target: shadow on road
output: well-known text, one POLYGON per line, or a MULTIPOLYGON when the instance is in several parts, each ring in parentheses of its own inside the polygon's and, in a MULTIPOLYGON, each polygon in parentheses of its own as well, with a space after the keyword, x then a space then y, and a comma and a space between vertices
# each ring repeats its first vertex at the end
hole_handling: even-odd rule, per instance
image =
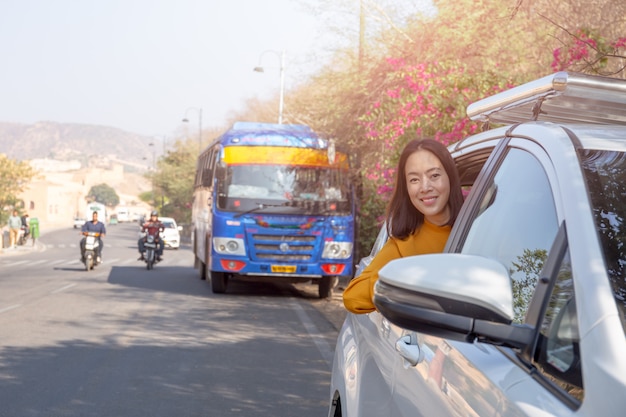
MULTIPOLYGON (((49 346, 4 346, 0 356, 0 415, 10 417, 45 416, 80 416, 85 417, 116 416, 137 417, 149 415, 154 417, 222 415, 261 416, 303 416, 324 415, 327 409, 329 374, 314 345, 296 326, 285 326, 284 319, 297 320, 292 310, 281 302, 256 303, 252 310, 244 303, 236 303, 223 299, 199 308, 199 304, 189 303, 181 304, 185 297, 165 296, 156 304, 140 304, 144 309, 125 311, 123 297, 116 301, 116 309, 107 314, 99 311, 97 316, 78 317, 72 325, 83 333, 83 337, 59 341, 49 346)), ((151 288, 160 283, 169 288, 162 280, 153 280, 153 284, 142 284, 137 277, 133 282, 123 279, 124 283, 151 288)))
POLYGON ((144 267, 113 266, 107 280, 111 284, 147 290, 199 296, 211 296, 216 297, 233 295, 242 296, 273 296, 277 297, 294 296, 304 298, 315 298, 314 292, 307 290, 308 286, 304 284, 293 284, 282 282, 256 282, 233 279, 229 280, 226 294, 213 294, 210 285, 210 281, 203 281, 199 279, 197 271, 191 268, 183 267, 172 267, 157 265, 154 270, 148 270, 144 267))

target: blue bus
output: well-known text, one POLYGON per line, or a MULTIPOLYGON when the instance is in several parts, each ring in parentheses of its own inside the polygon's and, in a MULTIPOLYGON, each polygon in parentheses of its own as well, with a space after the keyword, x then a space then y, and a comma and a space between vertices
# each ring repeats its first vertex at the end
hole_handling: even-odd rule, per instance
POLYGON ((320 138, 309 126, 241 122, 237 122, 203 151, 198 158, 194 189, 192 212, 193 229, 192 233, 195 267, 199 269, 201 279, 210 279, 213 293, 225 293, 230 278, 249 280, 288 280, 292 282, 318 282, 320 299, 330 297, 339 276, 352 276, 355 227, 355 203, 354 190, 350 179, 348 155, 335 149, 334 142, 320 138))

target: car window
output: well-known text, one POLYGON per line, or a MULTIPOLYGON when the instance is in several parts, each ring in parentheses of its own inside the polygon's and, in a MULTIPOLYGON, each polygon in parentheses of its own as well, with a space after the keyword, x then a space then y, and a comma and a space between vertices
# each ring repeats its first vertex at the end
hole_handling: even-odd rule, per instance
POLYGON ((626 336, 626 281, 624 277, 626 273, 626 247, 624 243, 626 239, 626 205, 623 198, 626 194, 626 153, 617 151, 587 150, 580 150, 579 154, 586 181, 596 228, 606 264, 606 269, 614 295, 614 300, 619 311, 623 329, 626 336))
POLYGON ((538 160, 530 152, 513 148, 508 150, 496 172, 486 187, 481 188, 481 196, 479 205, 461 249, 462 253, 479 255, 498 260, 510 271, 513 286, 515 322, 523 322, 542 267, 558 229, 557 217, 550 185, 546 174, 538 160))
POLYGON ((581 360, 579 345, 580 338, 579 334, 574 286, 569 252, 567 252, 558 270, 556 279, 542 321, 537 352, 533 355, 535 364, 540 372, 570 395, 581 402, 584 396, 581 360))

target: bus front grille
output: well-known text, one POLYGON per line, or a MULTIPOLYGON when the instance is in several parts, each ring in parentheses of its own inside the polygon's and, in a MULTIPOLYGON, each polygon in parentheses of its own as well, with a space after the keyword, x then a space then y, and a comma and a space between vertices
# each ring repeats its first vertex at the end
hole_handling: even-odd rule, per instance
POLYGON ((253 252, 251 257, 261 261, 288 262, 310 262, 316 259, 315 252, 317 236, 308 235, 285 235, 279 234, 275 235, 267 234, 251 234, 253 252))
POLYGON ((310 255, 295 255, 281 254, 283 255, 277 254, 257 254, 257 258, 260 260, 264 260, 284 262, 306 262, 310 261, 311 257, 310 255))

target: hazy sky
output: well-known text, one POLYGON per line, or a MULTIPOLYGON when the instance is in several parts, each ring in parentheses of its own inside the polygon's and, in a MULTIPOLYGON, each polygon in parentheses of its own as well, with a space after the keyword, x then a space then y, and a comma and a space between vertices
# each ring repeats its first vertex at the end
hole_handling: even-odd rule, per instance
POLYGON ((249 97, 270 98, 279 91, 279 51, 286 50, 287 62, 285 73, 287 87, 321 64, 328 48, 320 39, 323 27, 294 0, 0 0, 0 122, 33 123, 39 121, 94 124, 114 127, 144 135, 173 136, 187 127, 180 121, 186 115, 190 120, 189 130, 198 126, 198 108, 202 108, 203 128, 220 124, 230 111, 243 107, 244 100, 249 97), (258 65, 260 56, 266 73, 253 73, 252 68, 258 65))

